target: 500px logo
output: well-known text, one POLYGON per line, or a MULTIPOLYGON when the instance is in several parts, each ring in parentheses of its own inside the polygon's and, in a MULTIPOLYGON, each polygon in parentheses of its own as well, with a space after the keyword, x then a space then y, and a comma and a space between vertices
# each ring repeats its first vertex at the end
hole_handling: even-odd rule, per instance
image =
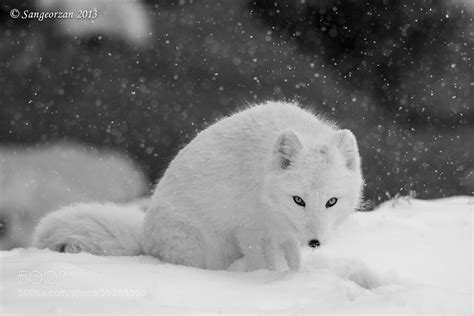
POLYGON ((30 284, 34 285, 42 283, 49 284, 55 284, 60 281, 69 278, 71 275, 65 271, 37 271, 39 270, 29 271, 22 270, 18 272, 19 283, 24 285, 26 284, 30 284))

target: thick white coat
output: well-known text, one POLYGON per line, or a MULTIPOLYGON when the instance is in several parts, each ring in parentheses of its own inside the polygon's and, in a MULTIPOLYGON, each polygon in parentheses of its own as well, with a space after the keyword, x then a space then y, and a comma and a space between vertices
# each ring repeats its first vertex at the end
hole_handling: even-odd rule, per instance
POLYGON ((300 250, 312 239, 324 244, 334 227, 359 206, 363 181, 360 168, 360 159, 354 134, 347 130, 340 130, 333 124, 291 103, 270 102, 251 107, 219 121, 201 132, 178 153, 157 185, 143 221, 128 221, 133 212, 115 219, 114 211, 121 212, 118 206, 80 206, 70 209, 68 216, 65 210, 45 218, 37 229, 35 245, 69 252, 84 251, 100 254, 132 254, 137 248, 135 242, 128 246, 123 243, 127 240, 109 232, 138 231, 129 225, 143 229, 141 239, 143 251, 166 262, 208 269, 226 269, 236 261, 247 270, 291 268, 297 270, 301 265, 300 250), (74 241, 68 240, 67 232, 70 225, 76 237, 74 241), (332 198, 338 199, 334 205, 328 204, 332 198), (90 230, 105 230, 91 234, 90 230), (61 229, 62 233, 53 232, 61 229))
POLYGON ((98 203, 89 204, 81 203, 64 207, 49 214, 41 220, 33 236, 33 244, 38 248, 48 248, 55 251, 72 253, 81 252, 86 252, 97 255, 129 256, 142 254, 142 226, 145 213, 138 205, 118 205, 111 203, 102 204, 98 203))
POLYGON ((300 268, 300 246, 313 239, 324 242, 333 226, 359 206, 362 183, 359 156, 354 136, 347 130, 337 130, 334 125, 291 103, 269 102, 252 107, 221 120, 201 132, 186 146, 182 149, 171 163, 157 186, 147 213, 145 223, 144 246, 145 252, 169 262, 210 269, 224 269, 237 259, 245 256, 248 270, 266 268, 275 269, 279 262, 278 257, 283 255, 291 269, 300 268), (326 201, 337 196, 339 203, 331 209, 325 209, 326 201), (305 208, 295 204, 292 196, 301 196, 306 202, 305 208))

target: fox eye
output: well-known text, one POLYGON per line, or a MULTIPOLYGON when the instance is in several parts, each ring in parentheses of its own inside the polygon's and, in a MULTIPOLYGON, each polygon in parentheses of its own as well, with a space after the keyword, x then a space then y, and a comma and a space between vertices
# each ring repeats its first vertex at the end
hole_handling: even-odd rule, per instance
POLYGON ((329 199, 326 204, 326 208, 332 207, 333 206, 337 203, 338 199, 334 197, 330 199, 329 199))
POLYGON ((300 206, 305 207, 305 202, 301 197, 297 196, 293 196, 293 199, 296 204, 300 206))

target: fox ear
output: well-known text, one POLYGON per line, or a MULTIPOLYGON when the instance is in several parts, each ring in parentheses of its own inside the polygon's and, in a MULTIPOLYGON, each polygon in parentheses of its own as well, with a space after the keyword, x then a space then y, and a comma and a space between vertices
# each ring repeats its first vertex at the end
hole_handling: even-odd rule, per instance
POLYGON ((302 147, 301 143, 298 137, 294 131, 290 129, 284 131, 278 136, 275 147, 274 151, 275 163, 277 168, 282 169, 288 169, 295 160, 302 147))
POLYGON ((349 170, 354 170, 360 168, 360 158, 356 139, 354 135, 351 131, 345 129, 336 132, 335 138, 335 142, 338 148, 342 153, 346 161, 346 165, 349 170))

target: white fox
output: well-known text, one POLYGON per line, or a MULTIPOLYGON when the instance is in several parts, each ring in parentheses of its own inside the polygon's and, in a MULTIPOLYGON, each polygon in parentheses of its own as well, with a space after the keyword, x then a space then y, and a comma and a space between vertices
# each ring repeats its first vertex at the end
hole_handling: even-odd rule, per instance
MULTIPOLYGON (((359 207, 363 182, 360 165, 360 158, 355 137, 349 130, 340 130, 333 124, 291 103, 268 102, 249 108, 217 122, 201 132, 178 153, 157 185, 145 215, 140 236, 143 253, 157 257, 166 262, 208 269, 225 269, 238 259, 244 257, 248 270, 276 269, 279 261, 284 259, 290 269, 297 270, 301 267, 301 246, 316 247, 325 242, 330 231, 342 220, 359 207)), ((76 252, 81 250, 102 254, 134 254, 116 240, 116 248, 125 249, 121 251, 100 248, 113 246, 114 234, 107 236, 113 240, 105 245, 89 233, 89 229, 102 229, 87 224, 74 230, 76 238, 72 240, 63 226, 78 226, 73 215, 67 222, 58 220, 63 216, 51 214, 58 217, 54 220, 44 219, 37 229, 35 240, 37 247, 76 252), (53 233, 61 228, 65 236, 53 233)), ((113 217, 118 205, 96 214, 88 212, 87 216, 98 216, 101 225, 111 231, 117 230, 112 226, 119 225, 113 217)))

